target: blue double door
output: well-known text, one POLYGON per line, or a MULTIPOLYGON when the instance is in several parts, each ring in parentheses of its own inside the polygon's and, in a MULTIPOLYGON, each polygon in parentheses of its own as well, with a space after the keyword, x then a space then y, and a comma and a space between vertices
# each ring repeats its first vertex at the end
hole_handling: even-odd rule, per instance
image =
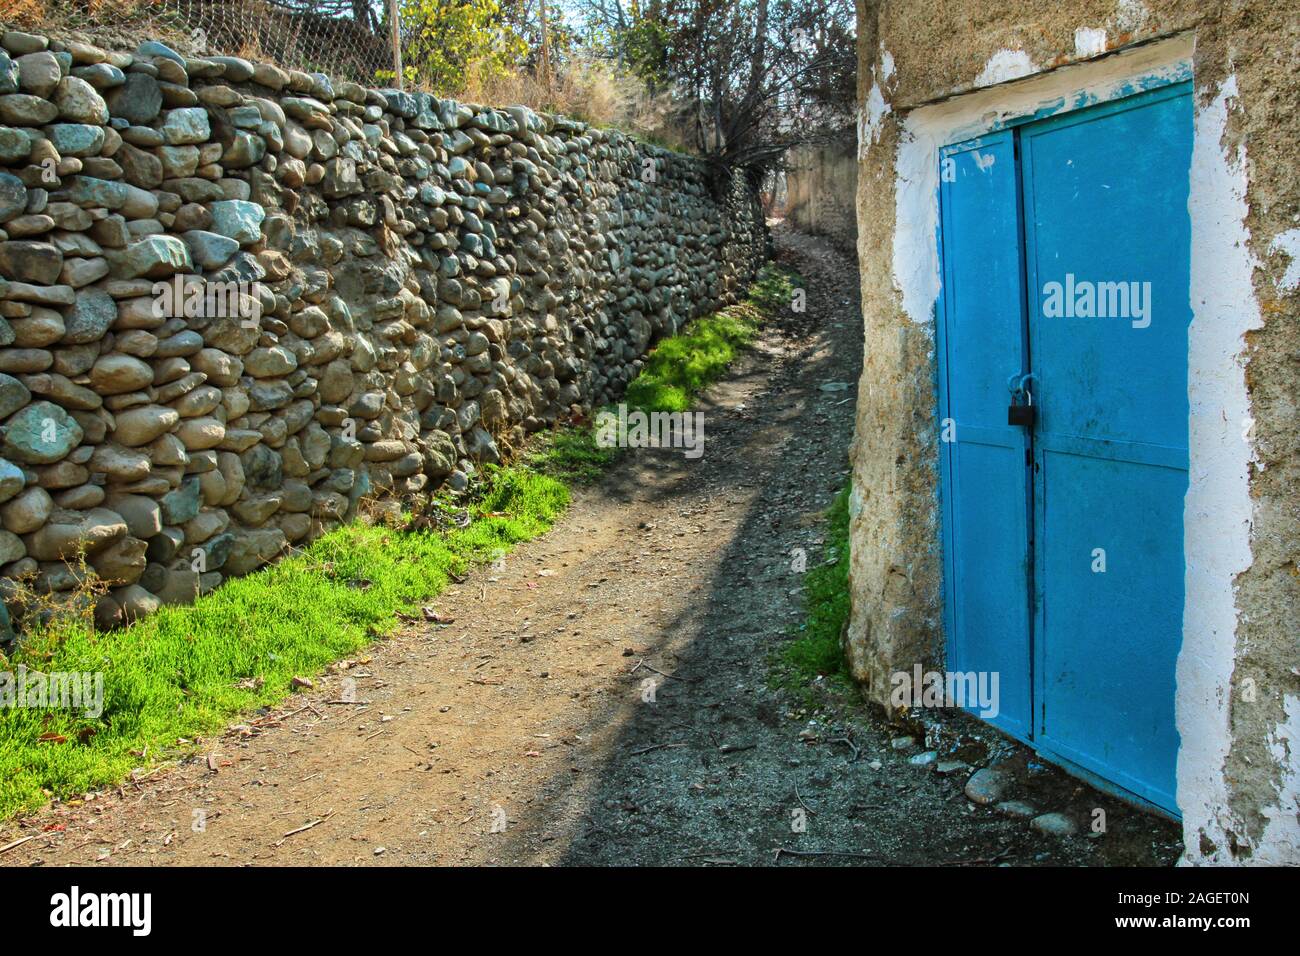
POLYGON ((1175 663, 1181 643, 1184 584, 1183 507, 1188 477, 1189 178, 1192 130, 1191 89, 1181 84, 1022 125, 948 147, 940 151, 943 285, 938 327, 948 670, 997 673, 1000 698, 994 724, 1062 763, 1176 814, 1175 769, 1179 740, 1175 724, 1175 663))

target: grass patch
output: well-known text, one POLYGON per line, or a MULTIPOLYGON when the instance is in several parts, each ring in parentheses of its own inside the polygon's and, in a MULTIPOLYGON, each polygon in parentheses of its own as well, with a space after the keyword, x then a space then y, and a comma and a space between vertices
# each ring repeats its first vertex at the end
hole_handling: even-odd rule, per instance
POLYGON ((450 576, 544 532, 568 504, 568 490, 553 477, 518 469, 490 469, 481 497, 469 507, 471 524, 448 532, 408 531, 356 522, 322 536, 300 553, 243 578, 233 579, 189 606, 169 606, 141 622, 115 632, 97 635, 88 624, 35 631, 0 669, 103 673, 104 711, 97 720, 75 710, 13 707, 0 711, 0 818, 41 807, 50 796, 68 798, 118 781, 134 768, 185 754, 196 737, 221 731, 239 712, 276 703, 291 693, 293 676, 309 676, 397 627, 396 614, 410 611, 445 588, 450 576))
POLYGON ((849 520, 848 505, 849 489, 847 485, 836 497, 827 512, 827 537, 823 561, 810 567, 804 576, 804 602, 806 617, 791 640, 779 650, 774 671, 774 684, 791 690, 801 690, 818 677, 847 682, 848 672, 839 637, 850 612, 848 582, 849 560, 849 520))
POLYGON ((628 387, 625 398, 628 408, 646 411, 683 412, 689 410, 694 396, 704 387, 721 376, 740 350, 754 338, 763 320, 776 311, 789 307, 796 287, 802 282, 796 273, 769 264, 760 272, 745 301, 690 323, 680 335, 663 340, 651 354, 639 375, 628 387))
POLYGON ((537 449, 528 455, 526 462, 530 468, 565 481, 586 484, 596 481, 604 471, 617 458, 617 449, 599 447, 596 442, 594 428, 588 426, 562 428, 547 434, 540 439, 537 449))

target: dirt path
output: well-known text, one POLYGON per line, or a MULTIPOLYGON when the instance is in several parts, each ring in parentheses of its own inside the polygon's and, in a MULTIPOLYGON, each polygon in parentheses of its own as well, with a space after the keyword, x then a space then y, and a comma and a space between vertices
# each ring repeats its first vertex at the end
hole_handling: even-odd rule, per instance
MULTIPOLYGON (((1022 760, 1033 792, 1082 818, 1091 805, 1109 809, 1107 836, 1052 839, 961 796, 966 774, 941 776, 890 743, 897 736, 846 694, 827 694, 817 715, 768 686, 769 656, 800 617, 799 576, 790 569, 793 548, 821 555, 822 514, 845 479, 855 390, 823 390, 828 383, 855 383, 862 363, 855 263, 820 241, 778 231, 779 255, 806 276, 808 312, 786 317, 699 404, 706 415, 706 454, 693 462, 670 450, 626 454, 600 485, 582 492, 551 534, 519 548, 500 570, 481 569, 435 602, 452 625, 411 624, 349 670, 328 676, 257 726, 208 742, 209 754, 76 806, 60 806, 0 830, 0 845, 37 832, 42 835, 0 857, 5 864, 758 864, 774 862, 778 846, 812 856, 781 855, 780 863, 1169 862, 1173 828, 1022 760), (354 680, 357 704, 335 703, 354 680)), ((959 716, 953 743, 982 754, 1015 749, 959 716)))

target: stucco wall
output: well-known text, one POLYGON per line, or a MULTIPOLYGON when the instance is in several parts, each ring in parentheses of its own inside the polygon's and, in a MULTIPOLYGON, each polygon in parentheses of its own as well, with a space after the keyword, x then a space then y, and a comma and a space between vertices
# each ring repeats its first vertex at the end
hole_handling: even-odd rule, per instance
POLYGON ((90 567, 113 588, 97 605, 97 620, 108 625, 199 594, 352 517, 362 496, 421 496, 445 484, 462 491, 472 470, 578 406, 588 408, 619 396, 655 339, 737 297, 764 254, 766 237, 754 187, 741 176, 715 179, 704 163, 603 130, 519 108, 497 109, 358 85, 233 58, 188 58, 154 42, 127 54, 0 29, 0 581, 29 576, 40 591, 70 591, 78 579, 65 562, 84 549, 90 567))
POLYGON ((1016 97, 1017 83, 1072 64, 1105 59, 1108 52, 1183 33, 1191 53, 1197 108, 1190 209, 1193 227, 1190 351, 1191 483, 1185 506, 1186 603, 1176 705, 1181 738, 1177 783, 1189 862, 1300 861, 1297 791, 1300 787, 1300 658, 1295 621, 1300 610, 1300 473, 1296 404, 1297 311, 1300 306, 1300 197, 1294 105, 1300 98, 1300 7, 1297 3, 1085 2, 958 0, 928 4, 859 1, 859 179, 857 200, 866 346, 853 457, 850 660, 873 699, 887 705, 890 672, 941 661, 944 650, 933 312, 937 257, 916 254, 917 211, 933 207, 932 189, 902 165, 914 152, 918 125, 938 107, 983 89, 991 110, 1016 97))
POLYGON ((787 157, 785 176, 786 193, 783 213, 793 226, 801 231, 827 237, 847 249, 855 248, 857 233, 856 208, 855 204, 857 169, 855 141, 851 130, 849 135, 833 142, 806 146, 791 150, 787 157))

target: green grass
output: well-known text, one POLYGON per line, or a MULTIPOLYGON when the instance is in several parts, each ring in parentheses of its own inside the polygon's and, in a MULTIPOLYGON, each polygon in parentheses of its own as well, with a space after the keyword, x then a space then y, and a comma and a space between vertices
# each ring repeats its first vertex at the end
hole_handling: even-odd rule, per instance
POLYGON ((561 428, 542 437, 537 447, 525 460, 530 468, 565 481, 586 484, 596 481, 617 456, 617 449, 600 447, 596 444, 594 428, 588 427, 561 428))
POLYGON ((411 611, 443 589, 452 574, 544 532, 568 504, 568 490, 555 478, 519 469, 492 469, 481 498, 470 507, 473 523, 446 533, 407 531, 355 523, 325 534, 300 553, 244 578, 233 579, 191 606, 171 606, 123 630, 99 635, 85 626, 30 636, 3 669, 14 671, 20 663, 43 672, 103 672, 104 712, 97 721, 72 710, 7 708, 0 712, 0 818, 38 808, 51 796, 66 798, 118 781, 134 768, 184 753, 194 738, 220 731, 239 713, 275 703, 290 695, 293 676, 313 676, 327 664, 355 652, 398 625, 397 613, 411 611), (38 737, 54 734, 65 742, 41 742, 38 737))
MULTIPOLYGON (((118 782, 133 770, 193 752, 195 738, 220 733, 235 717, 286 699, 294 676, 309 677, 399 626, 398 616, 432 599, 470 563, 491 560, 515 544, 545 532, 569 502, 567 483, 593 481, 616 458, 617 450, 597 447, 592 426, 553 431, 517 467, 485 469, 486 482, 469 508, 472 523, 446 532, 409 531, 357 522, 326 534, 295 555, 248 576, 231 580, 189 606, 170 606, 130 627, 103 634, 81 622, 27 635, 8 661, 0 654, 0 670, 16 671, 20 664, 42 672, 102 672, 105 710, 97 719, 66 709, 0 708, 0 819, 41 807, 51 796, 66 799, 118 782)), ((760 273, 746 301, 691 324, 681 336, 663 341, 628 391, 628 403, 647 411, 685 411, 696 391, 718 377, 771 313, 789 306, 798 276, 769 266, 760 273)))
POLYGON ((691 323, 680 334, 662 341, 649 357, 640 373, 627 389, 625 400, 628 408, 646 411, 683 412, 689 410, 695 395, 724 372, 742 348, 754 338, 763 320, 779 309, 789 307, 796 287, 801 281, 795 273, 770 265, 761 271, 745 301, 691 323))
POLYGON ((800 689, 819 676, 845 681, 848 675, 840 638, 850 610, 848 585, 849 543, 848 485, 835 498, 827 513, 827 535, 825 551, 819 562, 814 555, 809 555, 809 567, 804 578, 805 622, 799 626, 793 639, 779 650, 774 683, 789 689, 800 689))

